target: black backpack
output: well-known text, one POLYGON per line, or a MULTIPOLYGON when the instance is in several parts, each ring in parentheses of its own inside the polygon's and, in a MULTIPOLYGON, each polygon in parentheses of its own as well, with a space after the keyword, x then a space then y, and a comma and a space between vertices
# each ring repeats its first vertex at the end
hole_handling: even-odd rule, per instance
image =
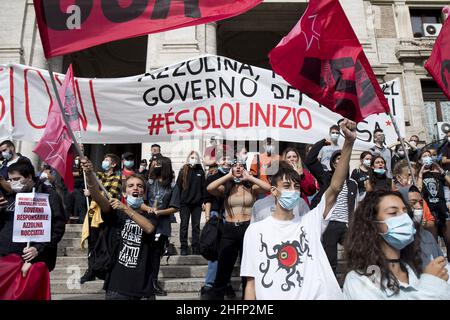
POLYGON ((117 255, 118 247, 120 242, 118 229, 105 225, 103 225, 99 233, 99 236, 94 248, 90 253, 88 258, 90 263, 93 274, 100 279, 104 280, 106 276, 112 269, 117 259, 117 255))
POLYGON ((223 223, 221 219, 216 216, 212 216, 206 223, 203 228, 201 232, 199 244, 199 252, 206 260, 211 261, 217 261, 219 254, 220 242, 223 223))

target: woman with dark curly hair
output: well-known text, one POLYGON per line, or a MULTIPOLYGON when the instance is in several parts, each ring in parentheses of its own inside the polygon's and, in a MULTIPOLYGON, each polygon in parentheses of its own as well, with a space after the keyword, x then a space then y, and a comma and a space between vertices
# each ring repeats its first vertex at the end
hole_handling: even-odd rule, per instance
POLYGON ((347 299, 450 299, 450 287, 447 283, 448 277, 445 258, 440 257, 433 260, 422 270, 421 266, 420 235, 416 230, 414 223, 407 212, 407 205, 399 192, 378 190, 367 194, 365 198, 354 213, 345 242, 345 255, 347 263, 347 272, 344 285, 344 294, 347 299))

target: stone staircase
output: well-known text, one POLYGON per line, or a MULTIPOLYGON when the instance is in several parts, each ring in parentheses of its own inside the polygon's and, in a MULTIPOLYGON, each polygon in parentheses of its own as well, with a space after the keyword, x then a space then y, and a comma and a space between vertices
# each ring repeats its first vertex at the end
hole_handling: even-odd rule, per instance
MULTIPOLYGON (((79 279, 84 273, 87 267, 87 249, 80 249, 81 231, 82 225, 78 224, 67 224, 65 234, 58 246, 58 257, 55 269, 50 273, 52 298, 54 300, 97 300, 104 299, 103 281, 99 280, 87 282, 81 285, 79 283, 79 279)), ((198 255, 183 256, 177 255, 169 258, 165 256, 162 258, 159 276, 159 281, 163 289, 169 293, 166 297, 162 297, 156 296, 157 300, 199 300, 199 291, 204 282, 204 278, 207 271, 207 261, 202 257, 198 255)), ((231 283, 235 290, 237 295, 237 299, 241 298, 239 268, 237 265, 233 272, 231 283)), ((179 235, 179 224, 175 222, 172 226, 172 236, 170 240, 179 252, 180 248, 179 235)))

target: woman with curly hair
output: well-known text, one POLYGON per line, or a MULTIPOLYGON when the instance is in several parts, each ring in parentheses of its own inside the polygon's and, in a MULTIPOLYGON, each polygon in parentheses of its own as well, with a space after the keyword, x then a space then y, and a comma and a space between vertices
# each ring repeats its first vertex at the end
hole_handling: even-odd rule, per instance
POLYGON ((420 230, 414 223, 407 212, 407 206, 400 193, 391 191, 378 190, 367 194, 365 198, 354 213, 345 242, 345 255, 347 263, 347 272, 343 289, 346 299, 450 299, 450 287, 447 283, 448 277, 445 258, 440 257, 433 260, 422 270, 421 266, 420 235, 416 230, 420 230))

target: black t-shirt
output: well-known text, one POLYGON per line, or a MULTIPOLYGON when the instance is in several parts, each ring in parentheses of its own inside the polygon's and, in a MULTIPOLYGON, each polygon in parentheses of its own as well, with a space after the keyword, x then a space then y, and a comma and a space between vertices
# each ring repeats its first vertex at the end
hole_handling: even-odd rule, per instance
MULTIPOLYGON (((206 202, 210 202, 211 204, 211 211, 215 211, 221 213, 222 213, 224 209, 223 207, 224 199, 220 197, 217 197, 209 193, 207 193, 207 197, 205 201, 206 202)), ((206 184, 207 186, 214 181, 224 176, 226 174, 224 174, 219 171, 218 170, 215 174, 208 176, 206 180, 206 184)))
MULTIPOLYGON (((450 144, 448 143, 442 148, 441 152, 443 157, 447 157, 445 158, 450 159, 450 144)), ((445 170, 450 170, 450 164, 446 164, 441 167, 445 170)))
POLYGON ((424 198, 430 207, 438 205, 441 201, 445 203, 444 188, 445 184, 445 180, 444 176, 443 176, 438 173, 427 172, 423 174, 423 186, 422 190, 424 198))
MULTIPOLYGON (((165 189, 158 180, 154 180, 150 179, 148 183, 147 190, 147 197, 150 207, 155 207, 155 201, 157 198, 157 210, 160 210, 170 208, 180 209, 180 194, 178 186, 175 184, 169 184, 165 189)), ((156 234, 160 233, 168 237, 172 236, 171 235, 171 217, 174 215, 163 215, 158 217, 158 224, 156 234)))
MULTIPOLYGON (((120 242, 116 254, 117 259, 105 283, 105 289, 109 291, 114 291, 125 295, 137 297, 149 297, 153 294, 152 281, 152 264, 151 243, 154 237, 154 233, 150 234, 144 233, 141 227, 122 211, 117 210, 101 215, 106 224, 120 232, 120 242)), ((157 218, 153 215, 143 214, 153 225, 157 226, 157 218)))
POLYGON ((355 169, 354 169, 351 175, 351 178, 357 182, 358 186, 358 191, 360 194, 366 191, 365 186, 365 182, 369 177, 369 172, 365 172, 359 168, 355 169))

